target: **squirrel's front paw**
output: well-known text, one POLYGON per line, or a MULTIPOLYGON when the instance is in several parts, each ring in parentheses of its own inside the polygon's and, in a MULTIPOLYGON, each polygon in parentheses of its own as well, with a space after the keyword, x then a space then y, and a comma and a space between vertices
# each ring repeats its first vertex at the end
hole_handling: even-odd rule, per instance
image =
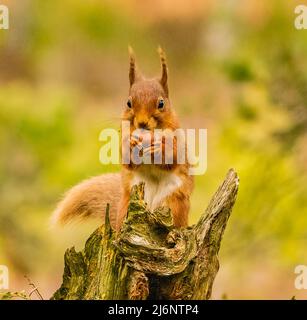
POLYGON ((155 142, 149 146, 143 148, 143 154, 144 156, 151 155, 157 155, 162 154, 162 149, 163 151, 162 145, 162 141, 158 141, 156 142, 155 142))

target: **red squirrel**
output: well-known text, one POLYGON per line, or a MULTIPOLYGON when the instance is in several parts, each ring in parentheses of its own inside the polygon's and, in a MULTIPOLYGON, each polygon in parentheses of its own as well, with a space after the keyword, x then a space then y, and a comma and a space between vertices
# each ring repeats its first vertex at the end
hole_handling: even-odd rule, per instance
MULTIPOLYGON (((188 216, 190 205, 190 198, 193 188, 193 178, 189 173, 189 165, 187 161, 178 163, 176 137, 173 137, 173 161, 170 165, 165 159, 166 138, 151 143, 142 151, 152 156, 156 153, 161 153, 163 161, 159 164, 137 164, 131 163, 123 164, 120 174, 105 174, 85 180, 68 191, 54 212, 52 218, 55 223, 64 224, 75 218, 99 217, 103 218, 108 202, 110 205, 110 221, 113 228, 119 231, 127 213, 130 193, 132 186, 141 182, 145 182, 144 199, 150 211, 160 206, 170 207, 175 227, 184 227, 188 225, 188 216)), ((129 75, 130 85, 127 103, 123 110, 122 119, 130 122, 129 144, 129 153, 135 145, 140 144, 140 137, 130 134, 136 129, 142 129, 153 134, 155 129, 168 129, 172 131, 180 128, 176 114, 170 103, 168 85, 168 71, 165 54, 160 47, 159 50, 162 72, 161 78, 147 79, 142 76, 136 67, 135 56, 130 47, 130 64, 129 75)))

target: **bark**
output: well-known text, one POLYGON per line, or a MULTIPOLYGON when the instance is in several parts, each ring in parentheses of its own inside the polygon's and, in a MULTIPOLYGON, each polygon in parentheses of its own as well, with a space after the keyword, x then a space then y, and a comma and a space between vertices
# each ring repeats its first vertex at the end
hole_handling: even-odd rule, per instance
POLYGON ((239 180, 235 171, 231 169, 211 200, 208 207, 196 225, 186 228, 174 229, 171 212, 168 208, 160 208, 152 212, 148 211, 144 199, 144 185, 134 186, 131 193, 128 214, 121 231, 117 236, 111 228, 109 218, 109 208, 107 208, 105 224, 97 229, 88 239, 82 252, 76 252, 74 248, 68 249, 65 254, 65 265, 62 285, 55 293, 51 299, 132 299, 136 300, 149 299, 210 299, 214 280, 219 268, 218 253, 225 228, 237 195, 239 180))

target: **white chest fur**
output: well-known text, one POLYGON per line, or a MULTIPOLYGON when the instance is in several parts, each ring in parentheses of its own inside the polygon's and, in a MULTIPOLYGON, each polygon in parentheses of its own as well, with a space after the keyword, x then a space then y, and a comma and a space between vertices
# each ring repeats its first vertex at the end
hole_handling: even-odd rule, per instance
POLYGON ((146 171, 144 170, 135 172, 132 181, 131 187, 136 184, 143 182, 145 183, 144 199, 147 204, 149 210, 153 210, 158 207, 162 205, 165 198, 173 193, 177 189, 183 184, 179 176, 173 173, 151 170, 148 166, 146 171))

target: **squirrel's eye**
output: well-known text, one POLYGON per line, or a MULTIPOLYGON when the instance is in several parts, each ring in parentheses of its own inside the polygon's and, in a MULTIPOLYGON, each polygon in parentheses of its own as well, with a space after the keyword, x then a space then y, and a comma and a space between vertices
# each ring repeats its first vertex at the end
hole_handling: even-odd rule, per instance
POLYGON ((127 101, 127 105, 129 109, 130 108, 131 110, 132 106, 132 103, 130 99, 127 101))
POLYGON ((164 100, 162 99, 161 98, 158 102, 158 109, 160 109, 160 110, 164 108, 164 100))

